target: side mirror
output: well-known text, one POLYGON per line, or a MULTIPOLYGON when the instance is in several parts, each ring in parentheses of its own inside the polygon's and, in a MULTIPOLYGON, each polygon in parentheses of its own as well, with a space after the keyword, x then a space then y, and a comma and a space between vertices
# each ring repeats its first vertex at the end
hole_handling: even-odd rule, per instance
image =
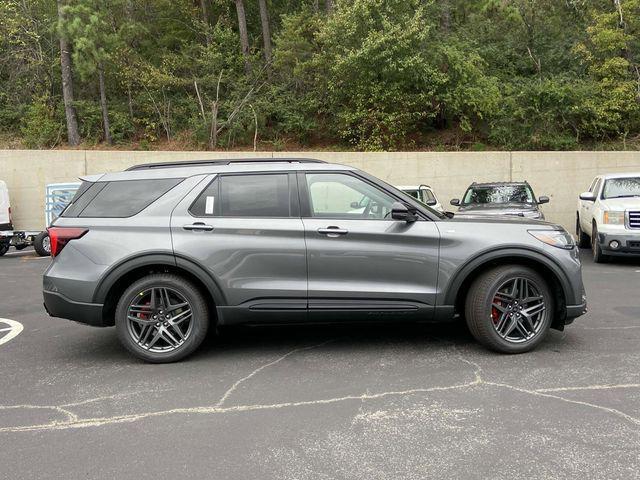
POLYGON ((426 205, 431 206, 435 206, 437 203, 437 201, 432 199, 426 202, 426 205))
POLYGON ((580 194, 579 198, 582 200, 586 201, 593 202, 596 200, 596 195, 591 192, 585 192, 581 194, 580 194))
POLYGON ((355 201, 354 201, 350 203, 350 208, 355 209, 359 208, 360 206, 359 202, 355 201))
POLYGON ((550 200, 548 196, 540 196, 538 200, 539 205, 540 204, 544 204, 549 203, 550 200))
POLYGON ((395 220, 400 220, 408 222, 412 222, 416 221, 416 217, 414 213, 415 211, 410 210, 406 205, 400 202, 394 202, 392 205, 391 218, 395 220))
POLYGON ((460 200, 456 198, 455 198, 450 201, 451 206, 452 205, 455 206, 459 206, 460 204, 460 200))

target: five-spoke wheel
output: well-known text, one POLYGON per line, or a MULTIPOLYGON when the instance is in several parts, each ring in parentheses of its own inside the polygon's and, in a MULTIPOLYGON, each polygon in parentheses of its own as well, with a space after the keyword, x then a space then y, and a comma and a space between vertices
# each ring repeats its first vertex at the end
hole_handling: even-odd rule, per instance
POLYGON ((208 314, 206 301, 200 291, 189 282, 181 277, 169 274, 153 274, 136 281, 124 292, 116 309, 116 325, 119 337, 127 349, 142 359, 153 362, 169 362, 179 360, 194 351, 204 339, 208 326, 208 314))
POLYGON ((466 299, 465 308, 466 321, 471 332, 478 341, 488 347, 504 353, 518 353, 527 351, 537 346, 546 334, 550 326, 554 307, 553 298, 547 284, 540 274, 528 267, 515 265, 497 267, 479 276, 472 284, 466 299))

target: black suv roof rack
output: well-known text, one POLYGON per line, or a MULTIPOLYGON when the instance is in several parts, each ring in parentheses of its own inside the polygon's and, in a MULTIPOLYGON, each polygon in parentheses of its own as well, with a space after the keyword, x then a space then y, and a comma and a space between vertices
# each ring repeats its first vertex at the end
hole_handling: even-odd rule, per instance
POLYGON ((142 164, 131 166, 124 171, 126 171, 161 168, 176 168, 190 166, 224 165, 226 165, 237 163, 327 163, 324 161, 315 159, 299 158, 248 158, 246 159, 230 159, 208 160, 192 160, 172 162, 165 162, 142 164))

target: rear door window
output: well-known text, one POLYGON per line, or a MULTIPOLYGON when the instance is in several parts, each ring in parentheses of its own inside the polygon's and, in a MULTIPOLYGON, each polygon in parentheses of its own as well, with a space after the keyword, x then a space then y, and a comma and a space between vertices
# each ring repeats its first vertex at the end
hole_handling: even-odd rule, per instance
POLYGON ((278 218, 291 216, 291 191, 289 182, 290 178, 288 173, 279 173, 277 174, 258 174, 224 175, 215 178, 198 197, 189 210, 191 214, 197 217, 217 216, 228 217, 269 217, 278 218))

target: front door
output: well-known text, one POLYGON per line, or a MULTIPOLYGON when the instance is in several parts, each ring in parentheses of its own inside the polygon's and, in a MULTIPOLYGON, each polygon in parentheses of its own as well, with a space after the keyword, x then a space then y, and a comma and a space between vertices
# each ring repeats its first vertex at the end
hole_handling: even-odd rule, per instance
POLYGON ((222 174, 208 177, 174 209, 171 220, 171 227, 174 251, 178 262, 189 261, 204 268, 219 288, 220 293, 224 298, 217 307, 220 324, 305 321, 306 317, 307 287, 307 266, 303 224, 299 214, 297 186, 295 173, 270 173, 222 174))
POLYGON ((389 316, 427 320, 434 314, 438 274, 439 233, 435 222, 423 219, 410 223, 391 219, 391 205, 399 200, 391 193, 352 172, 306 172, 298 175, 307 250, 309 302, 310 319, 321 321, 363 319, 383 319, 389 316))

